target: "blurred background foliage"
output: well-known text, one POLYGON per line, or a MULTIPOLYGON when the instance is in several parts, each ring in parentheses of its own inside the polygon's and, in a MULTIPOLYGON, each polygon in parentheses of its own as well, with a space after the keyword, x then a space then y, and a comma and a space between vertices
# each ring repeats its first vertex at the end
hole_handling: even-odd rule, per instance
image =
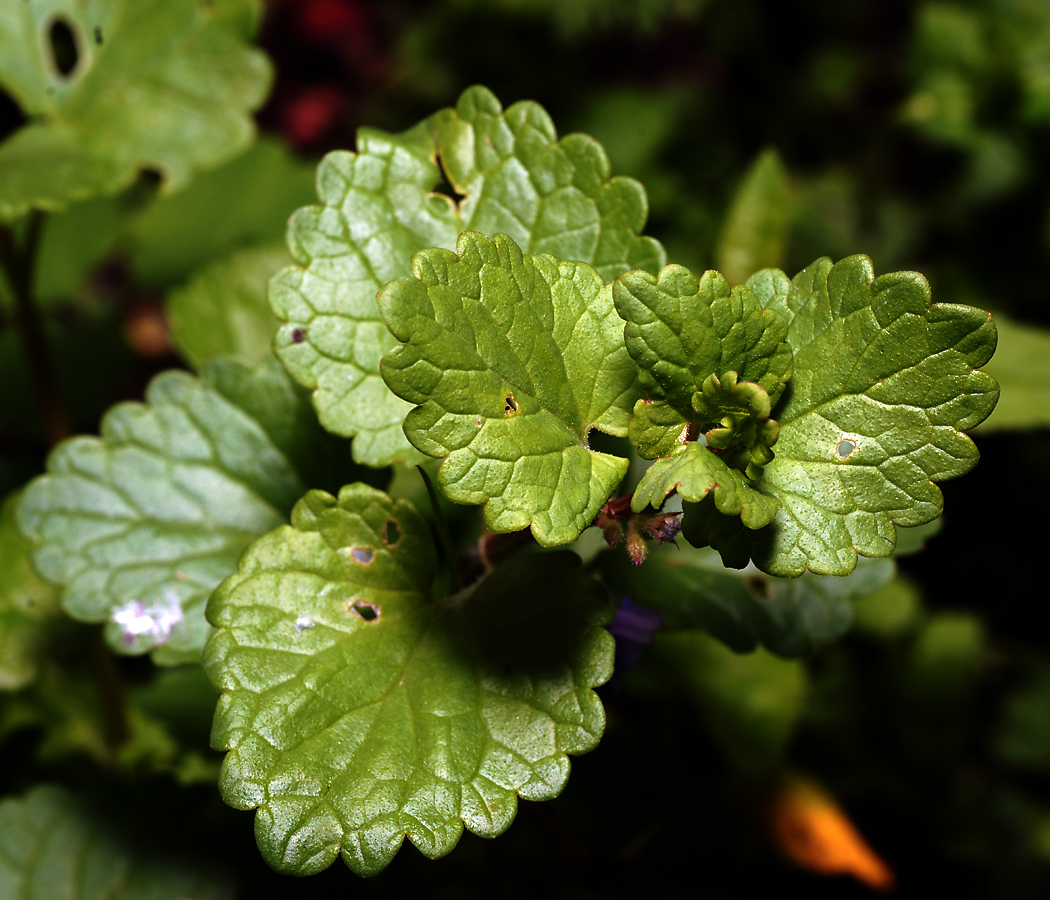
MULTIPOLYGON (((829 597, 800 660, 777 657, 775 646, 739 655, 700 630, 658 630, 636 665, 603 690, 610 726, 599 750, 576 761, 565 797, 544 806, 525 803, 509 833, 491 844, 467 835, 453 855, 436 863, 407 852, 377 879, 360 883, 339 866, 307 882, 286 883, 260 862, 245 816, 223 808, 214 789, 218 756, 205 748, 214 691, 192 670, 154 671, 145 660, 103 660, 92 630, 42 634, 56 659, 41 668, 5 653, 0 672, 0 788, 20 792, 42 777, 77 782, 100 770, 208 840, 237 871, 243 897, 272 886, 305 897, 345 891, 384 896, 413 889, 434 897, 499 896, 736 896, 798 888, 813 897, 867 896, 894 883, 900 896, 1045 897, 1050 889, 1050 640, 1039 622, 1050 455, 1041 443, 1050 421, 1050 4, 1043 0, 859 0, 851 3, 689 0, 270 0, 259 39, 278 72, 253 148, 163 199, 148 172, 119 196, 86 201, 45 219, 35 280, 71 429, 90 434, 113 401, 140 398, 150 376, 170 366, 197 364, 233 339, 248 360, 265 351, 271 326, 259 270, 281 266, 287 215, 313 199, 313 168, 323 151, 353 146, 357 126, 405 129, 480 82, 506 103, 532 98, 545 106, 562 132, 589 131, 606 146, 615 173, 636 176, 649 190, 650 226, 673 260, 697 270, 718 266, 734 283, 766 265, 795 272, 819 256, 871 255, 877 273, 914 268, 930 278, 935 300, 991 308, 1000 323, 1000 349, 989 368, 1004 386, 1000 407, 976 435, 983 459, 973 474, 947 485, 944 525, 920 553, 899 559, 896 577, 862 601, 829 597), (91 686, 100 677, 121 683, 127 713, 110 710, 91 686)), ((47 446, 7 297, 0 288, 0 495, 42 470, 47 446)), ((667 550, 668 621, 676 589, 722 591, 698 563, 667 550)), ((54 598, 29 572, 31 604, 0 608, 8 632, 29 627, 54 598)), ((23 124, 16 104, 0 94, 0 139, 23 124)), ((734 580, 753 604, 771 603, 768 582, 734 580)))

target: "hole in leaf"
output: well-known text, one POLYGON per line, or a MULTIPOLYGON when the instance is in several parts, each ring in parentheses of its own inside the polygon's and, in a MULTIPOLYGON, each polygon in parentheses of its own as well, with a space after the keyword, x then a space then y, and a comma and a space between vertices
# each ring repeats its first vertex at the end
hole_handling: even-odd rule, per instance
POLYGON ((382 538, 387 547, 392 548, 397 546, 401 539, 401 532, 397 522, 393 520, 389 520, 384 525, 382 531, 382 538))
POLYGON ((505 399, 505 414, 509 415, 518 411, 518 404, 512 394, 508 394, 505 399))
POLYGON ((840 459, 845 459, 852 455, 856 448, 856 443, 852 440, 843 438, 838 444, 836 448, 836 453, 840 459))
POLYGON ((306 338, 307 333, 305 328, 301 327, 295 327, 291 333, 291 338, 294 343, 302 343, 306 338))
POLYGON ((457 207, 458 207, 465 198, 465 195, 458 193, 452 185, 449 179, 441 157, 439 155, 436 160, 440 174, 440 182, 432 189, 432 193, 439 194, 451 198, 457 207))
POLYGON ((70 25, 62 18, 54 18, 48 31, 48 38, 54 64, 57 71, 64 78, 68 77, 77 66, 79 59, 79 51, 76 33, 70 25))
POLYGON ((2 141, 25 125, 28 120, 17 103, 4 91, 0 88, 0 141, 2 141))
POLYGON ((365 621, 373 621, 379 618, 381 614, 381 607, 359 600, 350 602, 349 609, 365 621))
POLYGON ((749 590, 760 600, 769 600, 771 595, 769 581, 763 577, 753 576, 745 579, 745 583, 749 590))
POLYGON ((354 561, 363 565, 370 565, 374 559, 375 553, 373 549, 369 547, 356 547, 351 550, 351 556, 354 561))

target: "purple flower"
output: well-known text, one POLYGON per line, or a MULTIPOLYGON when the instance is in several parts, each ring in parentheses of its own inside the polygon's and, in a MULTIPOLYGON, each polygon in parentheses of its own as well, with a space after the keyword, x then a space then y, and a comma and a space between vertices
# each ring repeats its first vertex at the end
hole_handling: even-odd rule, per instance
POLYGON ((656 632, 662 625, 662 618, 658 612, 648 607, 633 604, 629 596, 625 596, 620 608, 616 611, 613 621, 604 627, 613 635, 616 642, 615 671, 616 676, 633 667, 638 661, 644 648, 650 645, 656 632))

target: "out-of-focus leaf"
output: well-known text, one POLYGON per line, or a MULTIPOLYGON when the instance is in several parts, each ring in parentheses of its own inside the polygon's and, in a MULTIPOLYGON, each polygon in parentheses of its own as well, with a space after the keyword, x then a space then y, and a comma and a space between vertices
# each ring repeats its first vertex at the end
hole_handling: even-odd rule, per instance
POLYGON ((84 292, 85 282, 92 271, 116 245, 123 222, 121 197, 105 197, 71 205, 65 212, 48 216, 43 223, 35 269, 34 295, 42 305, 57 301, 76 301, 84 292))
POLYGON ((152 285, 168 285, 182 282, 192 271, 245 247, 270 244, 283 239, 291 213, 314 198, 315 167, 295 159, 287 147, 272 137, 262 137, 245 153, 217 169, 201 174, 184 190, 170 196, 160 196, 132 221, 129 232, 131 270, 138 281, 152 285))
POLYGON ((107 638, 116 651, 126 653, 154 651, 157 662, 172 663, 198 658, 208 631, 203 604, 219 582, 235 570, 237 558, 251 540, 281 524, 309 483, 330 485, 348 470, 348 448, 318 427, 302 391, 295 386, 272 357, 254 370, 234 360, 217 360, 197 379, 183 372, 168 372, 153 380, 145 402, 116 405, 102 421, 101 438, 76 438, 59 445, 48 460, 48 473, 30 484, 19 506, 19 527, 36 545, 32 558, 43 575, 63 587, 62 605, 75 619, 107 623, 107 638))
POLYGON ((1026 678, 1010 693, 1004 705, 1001 722, 994 738, 994 751, 1001 760, 1013 766, 1036 772, 1050 772, 1050 667, 1041 662, 1026 673, 1026 678))
POLYGON ((893 640, 911 632, 922 622, 922 597, 919 588, 905 576, 899 576, 871 595, 863 598, 855 607, 856 630, 884 640, 893 640))
POLYGON ((1028 325, 1021 325, 997 314, 995 320, 999 338, 996 354, 983 369, 998 381, 1002 390, 1002 396, 994 411, 977 429, 977 433, 1009 429, 1044 428, 1050 426, 1050 332, 1028 325))
POLYGON ((662 632, 657 633, 652 652, 656 662, 675 674, 684 688, 695 698, 712 734, 734 769, 749 777, 761 777, 769 772, 782 758, 802 712, 808 685, 806 670, 799 661, 779 659, 760 648, 749 654, 738 654, 703 632, 662 632))
POLYGON ((12 495, 4 500, 0 512, 0 690, 17 690, 36 678, 42 654, 46 652, 49 635, 62 625, 64 618, 59 608, 59 591, 36 575, 30 563, 31 543, 20 534, 15 525, 13 511, 19 495, 12 495))
POLYGON ((387 866, 406 836, 428 857, 450 852, 465 827, 481 836, 496 836, 512 823, 518 796, 540 801, 557 795, 567 781, 570 755, 592 750, 604 729, 604 711, 593 689, 611 675, 614 639, 600 625, 612 616, 603 588, 580 571, 578 558, 568 553, 523 557, 500 566, 469 594, 441 601, 430 596, 437 558, 427 524, 405 500, 395 503, 378 491, 358 483, 342 490, 338 498, 312 491, 295 508, 291 524, 257 541, 242 559, 239 573, 226 580, 209 603, 208 616, 217 629, 205 652, 205 670, 222 691, 213 732, 213 745, 228 750, 219 786, 227 803, 241 809, 258 808, 255 833, 264 857, 278 871, 307 875, 328 867, 339 855, 358 874, 373 874, 387 866))
POLYGON ((686 504, 682 532, 693 544, 725 548, 727 564, 740 565, 747 555, 771 575, 796 576, 805 571, 843 576, 854 569, 858 554, 882 558, 893 553, 896 525, 915 526, 933 520, 942 510, 943 498, 935 483, 967 472, 977 461, 978 451, 963 431, 985 420, 1000 395, 995 379, 977 369, 987 363, 995 348, 995 326, 989 314, 971 307, 931 303, 928 282, 918 273, 894 273, 875 278, 869 258, 857 255, 834 265, 819 259, 788 284, 781 272, 761 272, 747 282, 766 305, 781 311, 790 320, 788 339, 794 354, 794 372, 788 390, 773 414, 781 426, 775 456, 754 484, 779 502, 774 521, 762 531, 748 532, 732 523, 718 523, 703 505, 686 504))
POLYGON ((172 190, 187 184, 197 170, 214 166, 249 145, 255 134, 249 113, 263 101, 271 78, 267 58, 247 45, 259 7, 253 0, 219 0, 205 5, 192 0, 85 0, 33 0, 0 5, 0 82, 30 121, 0 145, 0 218, 14 218, 31 208, 62 209, 71 201, 118 192, 143 168, 159 170, 172 190), (75 44, 73 59, 61 60, 54 30, 64 28, 75 44))
POLYGON ((790 196, 787 172, 777 151, 770 148, 761 152, 748 169, 732 200, 715 253, 715 264, 731 285, 743 284, 751 275, 763 269, 778 267, 783 264, 790 218, 790 196))
MULTIPOLYGON (((162 847, 140 850, 128 824, 111 823, 108 813, 57 787, 40 785, 21 797, 0 800, 0 895, 21 900, 118 900, 123 897, 138 900, 182 900, 191 896, 197 900, 226 900, 235 896, 230 873, 177 852, 165 853, 162 847)), ((141 823, 146 833, 156 833, 155 823, 141 823)))
POLYGON ((715 551, 684 546, 679 550, 668 548, 649 554, 642 566, 633 566, 625 553, 604 553, 600 559, 603 577, 614 597, 629 595, 633 603, 654 609, 662 615, 665 629, 703 629, 737 652, 751 652, 758 644, 781 657, 802 657, 838 639, 852 627, 855 604, 881 588, 891 580, 896 568, 891 560, 861 560, 854 572, 845 577, 821 576, 808 573, 794 580, 769 576, 752 567, 742 571, 725 569, 715 551))
POLYGON ((234 356, 253 364, 261 363, 268 355, 278 324, 266 300, 266 286, 270 277, 288 263, 289 257, 282 245, 246 249, 198 270, 186 285, 169 293, 166 304, 173 342, 186 359, 198 369, 208 360, 223 355, 234 356))
POLYGON ((285 270, 270 286, 270 305, 285 324, 275 342, 276 352, 296 379, 314 392, 314 402, 323 425, 335 433, 354 437, 354 459, 375 466, 420 459, 400 428, 411 406, 389 392, 379 376, 379 358, 396 343, 381 321, 375 302, 376 293, 386 282, 411 275, 411 254, 428 247, 454 249, 460 232, 506 233, 526 252, 592 264, 606 281, 635 266, 656 272, 665 258, 659 243, 639 235, 647 215, 646 194, 639 183, 624 177, 611 178, 606 154, 592 138, 573 134, 559 140, 548 115, 535 103, 521 102, 504 111, 492 93, 476 86, 463 93, 456 106, 397 136, 362 128, 356 153, 329 153, 318 169, 318 195, 324 205, 301 209, 292 219, 287 240, 297 265, 285 270), (443 172, 460 200, 435 193, 443 172))
POLYGON ((526 255, 504 234, 492 240, 470 231, 459 238, 456 254, 440 249, 423 250, 412 259, 415 277, 396 280, 379 292, 379 311, 396 339, 405 343, 388 352, 380 364, 383 378, 394 393, 416 406, 405 419, 404 434, 421 453, 444 460, 436 481, 444 494, 457 503, 485 504, 485 524, 494 532, 510 532, 529 527, 541 546, 571 543, 592 521, 627 472, 628 460, 590 450, 587 438, 591 428, 623 437, 637 393, 635 371, 623 342, 623 324, 614 310, 611 293, 595 270, 586 264, 561 262, 546 254, 526 255))

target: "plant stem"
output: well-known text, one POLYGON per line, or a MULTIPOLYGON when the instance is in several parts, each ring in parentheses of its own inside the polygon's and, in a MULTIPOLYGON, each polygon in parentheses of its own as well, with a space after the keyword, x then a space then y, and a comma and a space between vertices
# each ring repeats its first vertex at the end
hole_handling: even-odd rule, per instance
POLYGON ((28 368, 43 422, 47 444, 51 447, 70 433, 60 396, 51 351, 39 312, 32 295, 33 275, 43 218, 43 213, 34 209, 27 216, 25 232, 20 245, 11 227, 0 227, 0 264, 4 268, 15 301, 16 319, 28 368))
POLYGON ((421 476, 429 496, 436 519, 439 541, 453 580, 455 592, 462 590, 463 586, 461 574, 453 551, 448 527, 434 485, 424 469, 418 465, 416 467, 421 476))

